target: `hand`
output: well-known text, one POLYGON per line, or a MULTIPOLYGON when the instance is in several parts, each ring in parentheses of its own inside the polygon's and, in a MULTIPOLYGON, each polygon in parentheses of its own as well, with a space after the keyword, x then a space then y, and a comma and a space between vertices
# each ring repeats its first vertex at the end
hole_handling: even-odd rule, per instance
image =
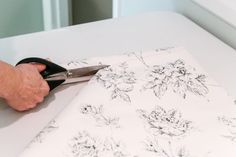
POLYGON ((31 109, 35 107, 39 103, 43 101, 45 96, 48 95, 50 89, 47 83, 42 77, 39 72, 43 71, 45 69, 45 65, 21 64, 15 67, 16 78, 12 81, 15 81, 14 84, 13 88, 8 95, 9 96, 5 98, 8 104, 14 109, 18 111, 23 111, 31 109))

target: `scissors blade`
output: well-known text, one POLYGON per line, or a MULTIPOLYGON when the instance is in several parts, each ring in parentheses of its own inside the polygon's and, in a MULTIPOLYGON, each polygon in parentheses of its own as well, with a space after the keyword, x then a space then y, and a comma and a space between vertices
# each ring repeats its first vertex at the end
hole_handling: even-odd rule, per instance
POLYGON ((110 65, 98 65, 96 66, 91 66, 80 68, 75 69, 71 69, 67 71, 67 78, 65 82, 62 84, 66 84, 78 82, 82 82, 90 80, 98 71, 105 68, 109 66, 110 65))

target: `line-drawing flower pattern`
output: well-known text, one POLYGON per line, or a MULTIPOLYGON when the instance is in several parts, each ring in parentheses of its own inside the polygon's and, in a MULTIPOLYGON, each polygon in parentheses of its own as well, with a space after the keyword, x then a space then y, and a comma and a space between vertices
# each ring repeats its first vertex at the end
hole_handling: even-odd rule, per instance
POLYGON ((149 113, 144 110, 137 110, 140 116, 140 118, 144 119, 144 120, 148 127, 149 133, 152 138, 148 137, 145 143, 146 149, 147 151, 155 153, 161 157, 190 157, 190 156, 184 147, 179 149, 178 150, 177 152, 173 152, 173 145, 172 143, 179 139, 184 138, 187 134, 191 130, 193 129, 192 122, 184 119, 182 118, 182 114, 178 111, 173 109, 169 110, 165 110, 165 109, 159 106, 156 107, 156 108, 149 113), (163 148, 161 142, 160 144, 158 138, 162 139, 165 138, 165 142, 167 140, 169 146, 167 150, 167 148, 163 148))
POLYGON ((178 148, 174 151, 172 150, 172 146, 170 141, 168 142, 169 148, 168 150, 164 149, 162 145, 163 144, 160 144, 157 138, 149 138, 151 139, 147 139, 145 143, 146 150, 150 152, 154 153, 158 155, 158 157, 191 157, 191 156, 189 152, 190 151, 187 151, 185 147, 182 147, 178 148))
POLYGON ((90 135, 87 131, 82 131, 72 138, 69 144, 69 146, 74 157, 102 157, 106 156, 113 157, 133 157, 127 153, 125 149, 126 149, 124 145, 120 142, 118 140, 118 142, 112 138, 109 138, 101 139, 101 137, 94 137, 90 135))
POLYGON ((88 65, 88 62, 85 60, 74 60, 76 61, 71 61, 66 64, 67 67, 75 66, 76 67, 80 67, 88 65))
POLYGON ((116 64, 101 70, 94 76, 87 88, 82 95, 78 95, 77 102, 73 102, 59 118, 60 122, 53 121, 42 131, 38 135, 34 141, 37 142, 33 147, 28 146, 34 149, 25 151, 26 156, 47 156, 47 154, 60 155, 66 157, 136 157, 140 156, 145 157, 207 157, 211 156, 218 157, 223 153, 231 157, 235 157, 236 135, 236 117, 227 115, 227 106, 223 106, 219 106, 222 101, 228 102, 226 95, 221 90, 221 86, 209 84, 214 81, 205 74, 190 58, 192 58, 180 50, 174 50, 168 49, 158 49, 148 53, 138 52, 127 54, 116 59, 106 60, 88 60, 71 62, 66 65, 69 67, 77 67, 87 66, 91 64, 114 63, 116 64), (199 114, 194 113, 206 107, 206 113, 217 101, 217 110, 210 110, 210 117, 214 115, 214 118, 209 118, 209 114, 202 114, 199 120, 199 114), (106 92, 100 97, 91 99, 91 95, 96 95, 99 90, 106 92), (202 105, 198 106, 193 102, 199 99, 202 105), (220 126, 215 128, 220 130, 210 130, 211 125, 220 126), (184 105, 171 105, 174 101, 184 105), (49 145, 62 149, 49 149, 49 145), (214 101, 203 101, 206 99, 214 99, 214 101), (213 131, 211 136, 209 136, 209 131, 213 131), (173 108, 170 106, 176 106, 178 109, 173 108), (38 146, 41 151, 36 151, 38 146), (83 121, 78 122, 78 118, 83 121), (222 150, 218 150, 221 145, 222 150), (212 94, 208 94, 211 90, 212 94), (221 107, 225 109, 220 110, 221 107))
POLYGON ((129 57, 133 56, 146 67, 148 68, 149 66, 145 61, 143 55, 142 50, 139 54, 136 52, 127 53, 126 55, 129 57))
POLYGON ((87 132, 83 131, 85 132, 79 132, 71 141, 69 145, 70 145, 71 151, 74 157, 84 157, 89 156, 93 157, 98 156, 98 154, 101 148, 100 147, 101 143, 94 138, 90 136, 87 132))
POLYGON ((38 133, 38 134, 31 143, 42 143, 46 135, 50 133, 59 128, 59 127, 56 122, 57 121, 54 120, 50 121, 48 125, 41 131, 38 133))
POLYGON ((114 68, 110 67, 100 70, 95 76, 95 80, 96 80, 102 84, 106 89, 110 89, 111 91, 111 98, 113 99, 120 98, 124 101, 127 102, 131 102, 131 99, 129 95, 127 94, 130 92, 134 89, 134 85, 136 81, 136 79, 134 73, 134 72, 126 70, 128 69, 128 64, 125 62, 124 62, 117 67, 119 68, 114 68))
POLYGON ((145 121, 148 125, 149 129, 155 134, 153 135, 165 135, 171 137, 178 137, 184 135, 193 128, 192 123, 191 121, 185 120, 182 118, 182 114, 178 111, 173 109, 171 110, 166 111, 166 110, 159 106, 158 106, 150 113, 145 112, 147 111, 142 110, 138 110, 138 114, 139 113, 141 118, 145 120, 145 121))
POLYGON ((228 129, 229 133, 228 135, 222 135, 222 137, 226 138, 230 140, 231 140, 231 141, 236 143, 236 118, 230 118, 223 116, 222 117, 218 117, 219 122, 220 122, 228 129))
POLYGON ((111 126, 117 128, 121 127, 119 125, 119 119, 118 117, 114 117, 106 116, 104 113, 104 109, 103 105, 98 106, 98 107, 87 104, 84 105, 82 105, 81 109, 80 107, 80 112, 85 115, 88 115, 94 118, 97 124, 97 126, 103 127, 104 126, 111 126))
POLYGON ((203 74, 197 74, 196 69, 186 65, 184 61, 179 59, 174 62, 163 65, 155 65, 148 69, 147 81, 143 87, 145 90, 148 89, 154 90, 153 91, 156 97, 160 98, 165 95, 166 92, 171 88, 173 92, 179 94, 181 97, 186 98, 187 92, 190 92, 195 94, 196 95, 200 96, 204 96, 208 94, 209 90, 205 83, 206 81, 206 76, 203 74))
MULTIPOLYGON (((146 54, 141 51, 139 52, 133 52, 125 53, 125 55, 129 56, 127 57, 132 57, 133 56, 139 61, 146 67, 148 68, 149 66, 146 62, 144 58, 144 55, 142 54, 146 54)), ((160 52, 168 53, 172 51, 170 50, 174 48, 175 47, 165 47, 163 48, 159 48, 154 51, 159 53, 160 52), (170 51, 168 51, 169 49, 170 51)))

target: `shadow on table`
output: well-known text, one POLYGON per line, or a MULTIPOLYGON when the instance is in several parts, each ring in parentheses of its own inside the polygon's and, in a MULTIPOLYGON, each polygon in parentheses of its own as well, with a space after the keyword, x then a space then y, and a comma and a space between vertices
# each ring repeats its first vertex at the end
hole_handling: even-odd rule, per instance
POLYGON ((33 113, 38 112, 44 108, 47 108, 50 103, 55 100, 55 93, 65 89, 69 87, 70 86, 61 86, 51 92, 49 96, 45 98, 44 102, 40 104, 34 109, 28 111, 20 112, 16 111, 8 106, 4 101, 5 100, 0 99, 0 128, 3 128, 8 126, 17 121, 24 116, 28 114, 29 114, 33 113))

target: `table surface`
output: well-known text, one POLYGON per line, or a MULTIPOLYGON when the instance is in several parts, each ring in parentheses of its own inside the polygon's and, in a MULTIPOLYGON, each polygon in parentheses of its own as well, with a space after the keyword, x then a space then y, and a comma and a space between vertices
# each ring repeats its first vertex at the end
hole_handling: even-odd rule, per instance
MULTIPOLYGON (((0 40, 0 58, 13 64, 25 57, 35 56, 47 58, 51 58, 55 62, 60 63, 69 61, 75 59, 81 59, 96 56, 103 56, 119 54, 136 51, 141 51, 173 46, 180 46, 185 47, 208 73, 225 88, 231 96, 236 97, 236 73, 234 72, 236 65, 236 51, 185 17, 176 13, 166 12, 153 12, 135 16, 107 20, 79 25, 56 30, 8 38, 0 40)), ((39 107, 29 112, 18 113, 9 108, 2 102, 0 102, 0 155, 6 157, 16 157, 39 131, 68 104, 75 96, 86 84, 85 83, 66 86, 62 86, 53 91, 39 107)))

